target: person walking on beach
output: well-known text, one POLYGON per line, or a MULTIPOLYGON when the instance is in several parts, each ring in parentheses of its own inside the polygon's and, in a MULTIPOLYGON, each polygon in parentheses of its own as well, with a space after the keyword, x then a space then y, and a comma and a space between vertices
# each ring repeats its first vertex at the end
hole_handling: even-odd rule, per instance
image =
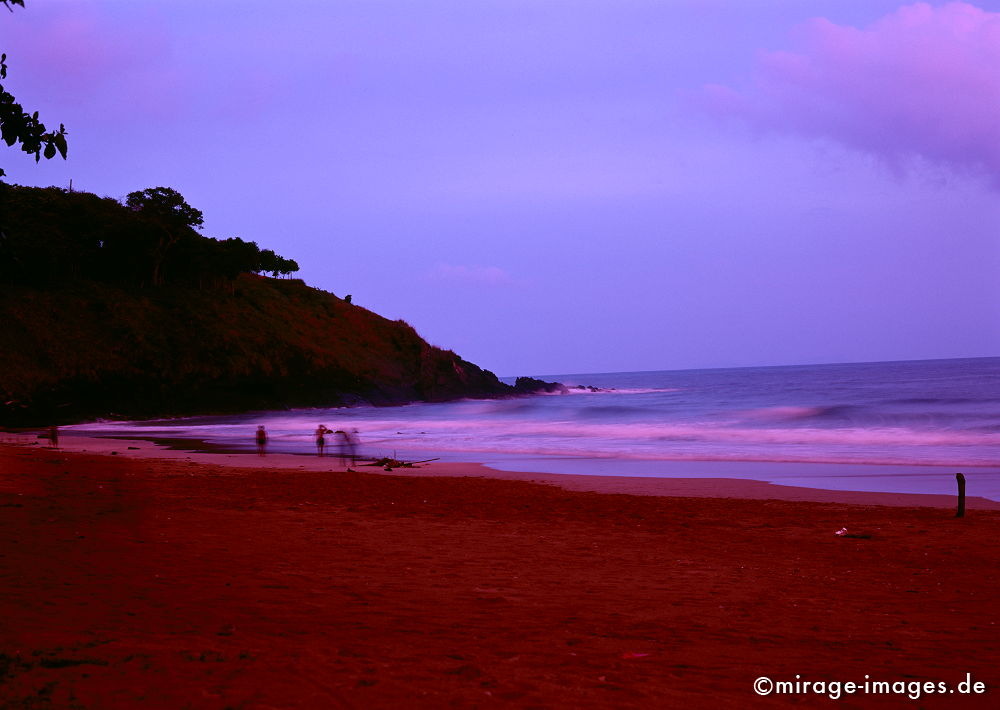
POLYGON ((346 465, 353 463, 356 457, 356 451, 357 437, 356 439, 357 428, 351 432, 340 430, 336 431, 339 441, 338 445, 340 457, 343 464, 346 465))
POLYGON ((53 425, 48 428, 48 438, 50 442, 50 447, 58 450, 58 430, 57 426, 53 425))
POLYGON ((317 448, 318 456, 324 456, 325 442, 325 435, 329 433, 334 433, 333 430, 328 429, 325 425, 319 425, 314 434, 317 448))
POLYGON ((268 436, 264 425, 258 425, 255 436, 258 456, 264 457, 268 436))

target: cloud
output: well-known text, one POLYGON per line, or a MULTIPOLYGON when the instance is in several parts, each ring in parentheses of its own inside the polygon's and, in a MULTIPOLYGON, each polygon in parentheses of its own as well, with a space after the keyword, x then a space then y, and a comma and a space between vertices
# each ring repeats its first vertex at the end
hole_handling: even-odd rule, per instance
POLYGON ((508 273, 499 267, 491 266, 479 266, 455 265, 444 263, 440 263, 427 274, 428 280, 455 283, 495 286, 504 286, 512 284, 513 280, 508 273))
POLYGON ((820 17, 804 24, 793 33, 797 50, 760 53, 752 86, 742 91, 719 85, 705 86, 704 99, 717 114, 739 117, 762 129, 827 138, 874 155, 898 170, 917 157, 960 170, 985 172, 1000 189, 1000 48, 1000 13, 988 12, 961 1, 935 7, 921 2, 901 8, 864 29, 838 25, 820 17))
POLYGON ((84 94, 93 92, 95 86, 117 83, 122 73, 155 68, 167 61, 170 53, 169 40, 155 13, 132 11, 118 15, 94 2, 32 7, 11 17, 16 23, 16 32, 9 41, 5 37, 5 50, 17 58, 18 71, 27 78, 56 86, 62 91, 74 91, 84 94))
POLYGON ((160 8, 142 3, 102 3, 97 0, 80 0, 72 3, 33 4, 8 18, 15 30, 9 41, 4 37, 4 49, 9 55, 11 86, 26 105, 44 104, 46 100, 58 102, 63 111, 60 116, 72 133, 83 117, 102 119, 105 124, 124 125, 136 118, 146 124, 164 124, 191 110, 193 87, 202 73, 185 68, 180 61, 182 54, 160 8))

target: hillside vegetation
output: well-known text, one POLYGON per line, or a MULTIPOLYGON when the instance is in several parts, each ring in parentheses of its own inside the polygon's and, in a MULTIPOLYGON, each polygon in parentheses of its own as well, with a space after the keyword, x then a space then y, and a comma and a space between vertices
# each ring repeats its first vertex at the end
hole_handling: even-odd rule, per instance
POLYGON ((253 243, 211 240, 184 229, 165 250, 164 228, 153 217, 106 198, 57 190, 5 186, 0 202, 0 422, 9 425, 73 420, 98 416, 138 417, 303 406, 330 406, 365 402, 381 404, 514 394, 514 389, 452 352, 428 345, 407 322, 390 320, 294 279, 269 278, 256 272, 273 263, 275 273, 295 263, 262 250, 253 243), (191 254, 202 254, 201 263, 190 263, 191 254), (183 248, 182 259, 172 250, 183 248))

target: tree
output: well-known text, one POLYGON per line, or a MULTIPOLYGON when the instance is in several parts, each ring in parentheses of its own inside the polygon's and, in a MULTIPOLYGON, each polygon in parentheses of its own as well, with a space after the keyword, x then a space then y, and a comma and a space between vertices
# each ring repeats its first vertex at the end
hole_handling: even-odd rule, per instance
POLYGON ((171 188, 163 187, 156 187, 130 193, 126 197, 125 206, 148 223, 157 236, 156 241, 151 250, 151 285, 156 286, 163 284, 162 265, 172 247, 180 240, 183 235, 201 227, 203 220, 202 212, 190 206, 181 194, 171 188))
POLYGON ((299 265, 293 260, 278 256, 273 250, 267 249, 259 251, 259 258, 256 267, 251 270, 261 273, 271 273, 273 277, 286 276, 299 270, 299 265))
POLYGON ((298 263, 294 260, 279 257, 279 268, 277 272, 280 275, 288 276, 291 274, 300 270, 298 263))
POLYGON ((0 286, 11 284, 45 287, 82 281, 95 281, 127 286, 173 285, 177 287, 225 288, 231 291, 241 273, 265 273, 285 277, 298 270, 298 264, 252 242, 235 237, 221 240, 203 236, 196 231, 203 221, 201 212, 191 207, 178 192, 165 188, 154 188, 133 193, 124 202, 83 192, 70 192, 57 187, 40 188, 0 184, 0 214, 6 226, 0 233, 0 286))
POLYGON ((258 271, 262 253, 256 242, 248 242, 236 237, 217 242, 220 247, 216 261, 212 266, 217 271, 221 272, 226 278, 233 279, 241 273, 258 271))
POLYGON ((145 218, 151 219, 165 226, 180 227, 200 228, 203 223, 203 212, 189 205, 181 194, 172 188, 162 187, 156 187, 130 193, 126 196, 125 206, 145 218))
MULTIPOLYGON (((29 114, 1 84, 0 86, 0 137, 9 147, 19 143, 23 152, 34 155, 37 163, 42 158, 51 159, 58 153, 65 159, 67 153, 66 130, 61 123, 58 131, 49 131, 43 123, 39 121, 38 112, 29 114)), ((0 54, 0 79, 5 79, 7 75, 6 54, 0 54)), ((13 5, 24 7, 24 0, 0 0, 9 11, 13 11, 13 5)), ((0 178, 6 173, 0 167, 0 178)))

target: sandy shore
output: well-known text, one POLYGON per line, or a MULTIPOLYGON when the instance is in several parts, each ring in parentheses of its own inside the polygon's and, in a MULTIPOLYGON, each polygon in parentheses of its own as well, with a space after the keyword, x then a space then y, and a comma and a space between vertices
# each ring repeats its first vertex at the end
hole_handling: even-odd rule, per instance
MULTIPOLYGON (((759 500, 803 501, 913 507, 933 506, 955 509, 956 496, 829 490, 776 484, 763 481, 727 478, 674 478, 551 474, 534 472, 529 473, 497 470, 480 464, 431 461, 412 468, 400 468, 390 472, 396 475, 463 477, 482 477, 554 485, 567 490, 588 492, 678 497, 734 497, 759 500)), ((158 445, 150 441, 69 435, 59 439, 60 451, 110 455, 134 458, 182 461, 245 468, 259 468, 318 472, 341 471, 345 468, 336 456, 319 457, 311 455, 278 454, 270 453, 263 457, 245 453, 218 452, 196 448, 184 448, 185 441, 178 439, 173 447, 158 445)), ((45 445, 35 434, 0 434, 0 442, 29 445, 45 445)), ((969 510, 1000 510, 1000 502, 969 495, 967 506, 969 510)), ((384 472, 379 467, 357 466, 358 471, 380 474, 384 472)))
MULTIPOLYGON (((0 445, 0 706, 101 708, 552 707, 563 708, 827 705, 826 695, 755 696, 753 679, 838 681, 943 682, 955 690, 968 674, 987 685, 982 695, 844 695, 840 707, 996 707, 1000 685, 997 590, 1000 577, 1000 512, 974 509, 962 520, 924 496, 807 499, 827 492, 751 483, 737 493, 728 482, 503 474, 458 463, 374 473, 347 473, 331 458, 196 454, 153 449, 141 442, 103 442, 108 452, 99 455, 66 437, 59 452, 32 445, 0 445)), ((28 438, 5 435, 8 444, 36 444, 28 438)))

